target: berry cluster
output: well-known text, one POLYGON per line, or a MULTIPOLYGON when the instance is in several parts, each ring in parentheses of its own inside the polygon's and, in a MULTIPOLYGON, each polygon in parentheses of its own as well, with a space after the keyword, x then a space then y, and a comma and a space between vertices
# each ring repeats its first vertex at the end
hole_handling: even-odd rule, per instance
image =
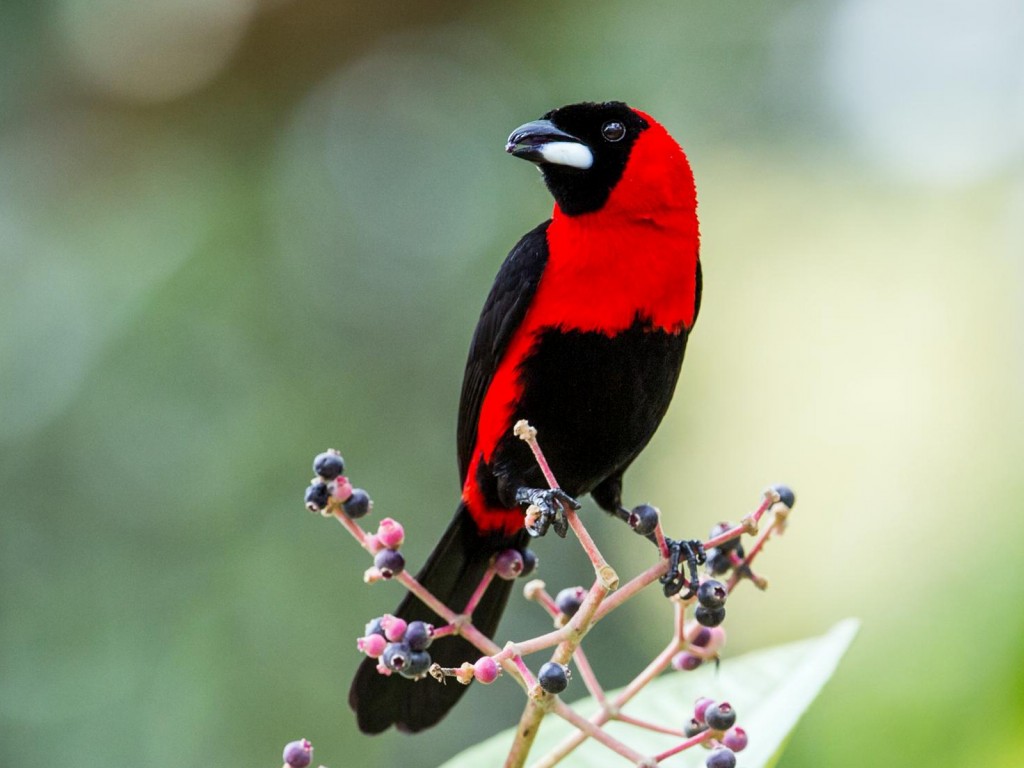
POLYGON ((313 470, 316 476, 307 488, 304 496, 306 507, 311 511, 332 514, 332 505, 340 505, 341 511, 350 519, 355 520, 365 516, 372 510, 372 501, 365 490, 353 487, 343 474, 345 466, 343 458, 337 450, 330 449, 317 455, 313 463, 313 470))
MULTIPOLYGON (((357 643, 358 650, 377 661, 378 672, 418 680, 431 676, 442 682, 450 676, 462 684, 494 682, 504 669, 531 694, 523 722, 538 723, 547 711, 566 718, 570 707, 559 700, 572 678, 567 662, 572 661, 589 692, 602 702, 606 698, 579 642, 591 626, 631 595, 674 572, 673 590, 664 589, 675 607, 675 631, 668 647, 630 686, 630 697, 668 666, 687 672, 717 658, 725 642, 725 601, 740 581, 749 580, 762 589, 767 583, 753 572, 750 564, 773 532, 782 532, 796 496, 785 485, 767 489, 760 507, 736 525, 722 522, 714 527, 707 542, 682 542, 665 539, 657 507, 644 503, 624 515, 633 530, 657 544, 663 560, 622 586, 576 516, 570 522, 598 573, 593 587, 569 586, 551 597, 537 579, 528 582, 523 593, 542 604, 555 622, 556 632, 500 647, 472 626, 473 609, 493 578, 512 580, 533 574, 538 562, 533 550, 508 549, 497 554, 474 594, 460 613, 443 604, 405 571, 405 560, 399 550, 405 539, 402 525, 389 517, 381 520, 375 533, 366 532, 356 521, 370 513, 373 504, 365 491, 354 488, 344 474, 344 461, 336 450, 320 453, 312 463, 316 476, 304 494, 307 508, 337 519, 375 559, 363 577, 368 582, 394 578, 447 621, 442 627, 385 614, 369 622, 357 643), (450 670, 432 662, 429 649, 433 640, 459 633, 485 654, 450 670), (558 646, 557 652, 533 677, 523 659, 526 655, 558 646), (758 525, 769 510, 774 516, 769 527, 759 534, 758 525), (743 534, 756 538, 747 552, 741 543, 743 534), (697 571, 702 562, 709 575, 701 577, 697 571)), ((733 768, 737 753, 747 745, 746 733, 735 725, 737 715, 729 703, 698 699, 692 716, 682 729, 670 729, 687 740, 654 758, 656 763, 700 743, 709 748, 706 768, 733 768)), ((629 696, 607 702, 589 723, 576 716, 570 720, 580 729, 572 743, 597 736, 605 723, 614 719, 666 732, 665 726, 645 723, 620 712, 629 696)), ((287 745, 284 758, 288 768, 305 768, 311 759, 311 746, 304 740, 287 745)), ((547 466, 529 428, 521 436, 532 448, 542 469, 547 466)), ((633 760, 639 754, 603 736, 606 746, 633 760)), ((509 757, 530 748, 516 740, 509 757)), ((544 471, 554 489, 558 484, 544 471)))
POLYGON ((419 679, 426 675, 432 663, 430 655, 427 651, 433 639, 435 627, 422 621, 407 622, 402 619, 388 614, 373 620, 366 625, 364 636, 357 640, 357 648, 368 656, 379 660, 378 669, 382 674, 389 675, 396 672, 409 679, 419 679))
POLYGON ((684 726, 684 733, 689 738, 707 733, 703 744, 712 749, 705 763, 707 768, 734 768, 736 761, 735 753, 741 751, 747 746, 748 740, 746 733, 743 729, 735 725, 737 716, 735 711, 728 702, 715 702, 711 699, 703 697, 696 700, 692 717, 684 726))

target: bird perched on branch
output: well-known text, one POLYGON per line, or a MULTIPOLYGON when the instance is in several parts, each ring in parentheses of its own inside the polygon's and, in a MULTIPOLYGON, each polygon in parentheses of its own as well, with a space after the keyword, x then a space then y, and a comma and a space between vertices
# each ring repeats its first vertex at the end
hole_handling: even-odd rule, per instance
MULTIPOLYGON (((574 104, 560 108, 512 131, 505 150, 537 165, 555 202, 552 217, 523 236, 503 262, 484 305, 470 347, 459 408, 457 452, 463 494, 454 517, 417 579, 450 608, 461 612, 497 552, 510 547, 523 549, 530 535, 542 535, 551 526, 564 536, 561 504, 577 507, 576 497, 589 493, 600 507, 619 517, 628 517, 621 500, 623 474, 654 434, 672 399, 688 338, 699 311, 702 285, 695 186, 689 162, 681 148, 655 119, 620 102, 574 104), (528 447, 511 432, 518 419, 527 419, 536 429, 561 491, 549 490, 528 447), (529 530, 524 525, 524 509, 533 504, 541 513, 529 530)), ((454 705, 466 688, 379 675, 374 659, 366 659, 352 684, 349 699, 362 730, 373 734, 394 726, 413 733, 436 724, 454 705)), ((472 614, 474 626, 493 637, 513 583, 495 579, 472 614)), ((475 660, 481 653, 461 637, 439 639, 430 651, 434 661, 448 667, 475 660)), ((411 594, 395 612, 402 619, 445 623, 411 594)), ((675 542, 668 589, 682 584, 681 560, 695 560, 692 542, 675 542)))

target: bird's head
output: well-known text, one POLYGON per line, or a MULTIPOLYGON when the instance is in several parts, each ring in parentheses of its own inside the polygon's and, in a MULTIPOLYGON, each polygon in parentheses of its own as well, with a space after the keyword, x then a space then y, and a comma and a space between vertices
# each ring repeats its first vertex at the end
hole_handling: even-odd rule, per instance
POLYGON ((663 127, 648 115, 620 102, 586 103, 563 106, 547 113, 539 120, 524 124, 512 132, 505 147, 508 153, 537 164, 560 210, 570 216, 614 209, 641 215, 667 207, 695 210, 696 202, 692 173, 684 153, 663 127))

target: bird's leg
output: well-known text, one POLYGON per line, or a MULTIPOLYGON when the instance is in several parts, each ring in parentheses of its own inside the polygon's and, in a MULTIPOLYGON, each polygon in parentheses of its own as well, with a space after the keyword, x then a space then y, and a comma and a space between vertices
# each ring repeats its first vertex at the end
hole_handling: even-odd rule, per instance
POLYGON ((525 527, 531 536, 537 537, 545 535, 549 527, 553 526, 556 534, 563 538, 567 535, 568 523, 563 510, 563 504, 575 510, 579 510, 582 504, 559 488, 543 489, 521 487, 516 490, 515 499, 518 504, 525 507, 535 506, 539 511, 539 515, 536 520, 528 523, 525 527))
MULTIPOLYGON (((668 549, 669 569, 660 581, 665 595, 669 598, 679 593, 687 579, 686 570, 689 574, 689 587, 683 599, 687 599, 693 596, 699 583, 698 567, 706 562, 706 555, 702 542, 698 540, 678 540, 665 538, 668 549)), ((606 510, 629 525, 632 512, 620 504, 606 510)), ((660 546, 657 535, 649 532, 645 537, 656 546, 660 546)))
POLYGON ((698 566, 704 564, 707 558, 702 542, 698 540, 678 540, 666 538, 669 551, 669 568, 667 572, 660 580, 666 597, 670 597, 679 593, 686 581, 683 565, 684 561, 689 575, 689 586, 682 599, 689 599, 695 595, 699 582, 698 566))

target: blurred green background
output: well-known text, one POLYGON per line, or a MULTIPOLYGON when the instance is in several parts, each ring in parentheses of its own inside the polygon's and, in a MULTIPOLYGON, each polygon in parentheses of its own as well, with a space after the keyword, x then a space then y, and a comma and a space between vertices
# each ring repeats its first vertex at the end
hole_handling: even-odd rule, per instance
MULTIPOLYGON (((500 260, 518 237, 547 215, 551 203, 535 171, 501 151, 509 130, 559 104, 621 98, 656 115, 688 150, 697 177, 703 233, 704 303, 673 410, 627 482, 628 500, 659 503, 673 531, 694 535, 752 508, 765 484, 786 480, 800 495, 790 532, 765 552, 769 592, 742 591, 731 604, 727 655, 820 632, 842 617, 861 616, 864 629, 838 673, 797 730, 783 766, 1024 765, 1024 581, 1019 577, 1024 314, 1024 7, 1016 0, 678 1, 510 3, 302 0, 5 0, 0 53, 0 763, 90 766, 276 765, 284 742, 308 736, 326 765, 432 765, 515 720, 522 702, 511 686, 475 690, 443 726, 423 736, 361 737, 344 702, 362 623, 396 603, 397 586, 362 587, 363 555, 336 526, 301 509, 311 456, 329 445, 344 451, 352 478, 409 529, 408 559, 419 564, 455 505, 454 421, 464 357, 475 318, 500 260)), ((664 641, 670 624, 663 600, 652 592, 600 627, 588 642, 608 685, 622 684, 664 641)), ((587 566, 570 543, 541 541, 542 575, 553 589, 587 580, 587 566)), ((648 563, 650 549, 593 511, 597 539, 623 573, 648 563)), ((523 637, 549 624, 518 600, 503 627, 523 637)))

